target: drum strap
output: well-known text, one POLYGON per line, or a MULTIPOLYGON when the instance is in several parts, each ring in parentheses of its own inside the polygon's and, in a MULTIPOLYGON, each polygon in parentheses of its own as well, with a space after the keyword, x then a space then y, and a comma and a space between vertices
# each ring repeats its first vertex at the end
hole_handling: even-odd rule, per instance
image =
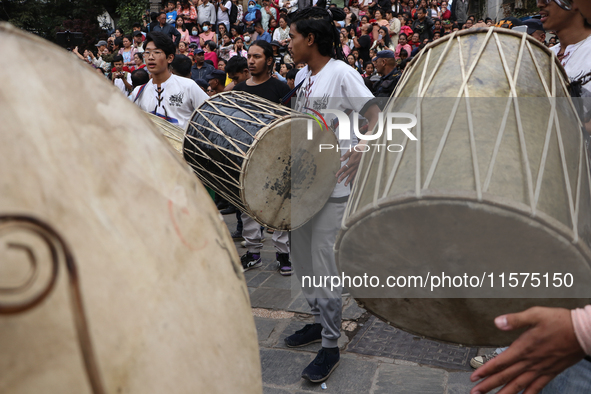
POLYGON ((136 96, 136 97, 133 102, 135 103, 139 98, 140 96, 143 92, 145 88, 145 86, 148 84, 145 84, 141 86, 136 96))
POLYGON ((285 105, 287 105, 290 101, 292 97, 296 94, 298 90, 302 85, 304 83, 305 79, 302 81, 296 86, 288 93, 282 98, 280 104, 285 105))

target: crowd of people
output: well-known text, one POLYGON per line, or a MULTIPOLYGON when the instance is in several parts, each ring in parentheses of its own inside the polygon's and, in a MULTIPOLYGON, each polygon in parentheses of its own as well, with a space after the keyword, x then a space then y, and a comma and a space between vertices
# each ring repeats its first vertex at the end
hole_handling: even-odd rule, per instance
MULTIPOLYGON (((522 21, 511 17, 500 20, 478 19, 468 14, 468 1, 386 0, 340 0, 327 5, 325 0, 276 0, 248 1, 246 8, 236 0, 196 0, 165 3, 161 11, 146 16, 135 24, 130 35, 117 28, 112 36, 80 54, 77 48, 73 52, 107 78, 141 108, 184 127, 193 111, 211 95, 230 90, 246 91, 280 104, 291 105, 304 113, 310 107, 354 109, 368 120, 370 130, 379 110, 370 105, 373 97, 390 97, 408 64, 428 43, 459 30, 490 26, 522 29, 555 53, 581 96, 591 97, 591 34, 590 15, 584 16, 567 0, 537 0, 541 18, 522 21), (325 97, 321 103, 308 103, 315 97, 325 97), (358 102, 347 101, 347 97, 364 98, 358 102)), ((540 336, 526 337, 508 350, 475 358, 472 365, 479 367, 472 379, 493 376, 477 386, 473 392, 485 392, 508 381, 512 393, 528 387, 541 388, 559 373, 591 352, 591 306, 584 310, 572 311, 572 319, 564 316, 571 311, 540 308, 532 312, 501 317, 497 323, 500 329, 513 329, 537 323, 543 325, 558 318, 565 324, 559 328, 568 340, 563 353, 551 356, 569 360, 551 365, 543 357, 544 345, 539 352, 529 341, 540 341, 540 336), (512 362, 524 366, 528 362, 526 370, 506 369, 512 362)), ((308 224, 290 235, 276 231, 273 236, 279 272, 283 275, 292 275, 292 258, 295 272, 305 272, 310 263, 316 273, 337 274, 332 248, 360 158, 358 152, 343 150, 339 182, 327 204, 308 224), (299 244, 297 250, 290 249, 290 240, 299 244)), ((314 382, 324 381, 339 363, 337 341, 340 334, 340 288, 330 293, 305 293, 316 320, 285 339, 287 346, 297 347, 320 341, 323 346, 317 357, 303 372, 303 376, 314 382)), ((241 259, 244 270, 261 267, 262 232, 259 225, 247 215, 238 213, 238 227, 232 237, 243 240, 247 251, 241 259)), ((583 361, 576 372, 591 383, 591 362, 583 361)), ((590 129, 589 110, 582 113, 583 123, 590 129)), ((224 213, 233 213, 232 208, 219 204, 224 213)))

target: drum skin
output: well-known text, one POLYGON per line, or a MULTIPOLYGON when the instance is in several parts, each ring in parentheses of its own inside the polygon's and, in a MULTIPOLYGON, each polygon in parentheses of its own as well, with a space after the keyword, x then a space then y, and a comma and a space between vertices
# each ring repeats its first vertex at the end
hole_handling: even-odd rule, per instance
MULTIPOLYGON (((532 273, 570 272, 578 283, 591 283, 591 211, 589 169, 581 128, 566 89, 564 71, 551 52, 527 35, 497 28, 460 31, 428 45, 411 64, 384 112, 415 113, 419 123, 412 131, 418 140, 399 139, 405 148, 402 153, 381 154, 374 152, 364 154, 336 246, 338 267, 348 275, 376 275, 383 279, 390 275, 464 274, 480 276, 494 272, 498 285, 483 298, 432 297, 427 290, 396 298, 351 288, 351 293, 365 308, 396 327, 434 339, 474 346, 497 346, 510 344, 520 333, 499 331, 493 324, 494 318, 502 314, 522 311, 535 305, 572 308, 590 303, 588 294, 572 299, 535 295, 524 290, 513 298, 501 298, 499 274, 515 272, 532 273), (555 101, 558 115, 550 122, 552 109, 550 97, 555 101), (520 99, 510 101, 511 95, 520 99)), ((478 292, 472 292, 469 297, 478 297, 478 292)), ((378 141, 386 144, 385 135, 378 141)))
POLYGON ((216 95, 202 104, 194 113, 187 128, 183 149, 185 158, 205 185, 210 187, 231 203, 261 224, 277 230, 293 230, 303 225, 322 208, 332 193, 337 181, 335 175, 340 167, 340 154, 336 149, 319 152, 320 144, 337 146, 338 142, 333 132, 321 129, 311 117, 245 92, 225 92, 216 95), (313 139, 307 140, 308 121, 313 126, 313 139))
POLYGON ((110 84, 66 51, 46 41, 24 33, 4 23, 0 27, 0 73, 4 82, 0 90, 0 262, 0 392, 13 394, 46 393, 73 394, 98 393, 262 393, 262 386, 257 337, 242 269, 227 230, 210 197, 190 169, 159 134, 145 115, 110 84), (64 249, 57 249, 57 270, 53 270, 49 246, 60 239, 67 243, 72 259, 64 249), (38 294, 43 295, 35 306, 31 301, 38 294), (15 305, 25 305, 24 311, 15 310, 15 305), (32 218, 20 223, 21 217, 32 218), (87 365, 97 368, 89 372, 87 365))
POLYGON ((166 139, 168 143, 172 146, 174 150, 178 152, 182 158, 182 146, 184 138, 184 132, 180 127, 176 126, 162 118, 156 115, 149 113, 145 113, 152 122, 153 122, 157 129, 166 139))

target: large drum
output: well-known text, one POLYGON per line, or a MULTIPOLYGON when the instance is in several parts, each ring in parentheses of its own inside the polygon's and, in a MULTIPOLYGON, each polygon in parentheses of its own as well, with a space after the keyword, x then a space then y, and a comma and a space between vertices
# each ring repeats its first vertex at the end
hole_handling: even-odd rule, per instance
POLYGON ((0 343, 0 392, 15 394, 46 393, 74 394, 93 393, 262 393, 262 382, 256 332, 241 266, 227 229, 206 191, 183 160, 176 155, 142 112, 102 77, 63 49, 3 23, 0 27, 0 74, 3 80, 0 97, 0 343), (28 53, 36 54, 31 62, 28 53))
MULTIPOLYGON (((527 35, 496 28, 461 31, 429 44, 412 63, 385 112, 412 114, 418 123, 412 130, 416 142, 400 131, 388 142, 386 132, 377 143, 396 145, 391 151, 404 149, 399 153, 373 150, 364 154, 336 247, 339 268, 347 275, 375 275, 380 279, 381 287, 351 287, 350 291, 367 309, 397 327, 432 338, 469 345, 500 345, 509 343, 519 334, 498 331, 492 320, 500 314, 520 311, 535 305, 572 307, 589 303, 591 250, 591 210, 589 172, 581 128, 565 85, 566 76, 555 56, 541 44, 527 35), (557 288, 554 274, 568 281, 557 288)), ((394 114, 394 123, 409 124, 410 120, 394 114)))
POLYGON ((261 224, 277 230, 290 230, 300 227, 322 208, 330 196, 336 183, 335 173, 340 169, 340 154, 335 150, 319 152, 319 144, 337 145, 336 135, 325 129, 321 131, 317 123, 310 117, 246 92, 226 92, 214 96, 203 104, 193 115, 187 129, 183 147, 184 156, 203 183, 261 224), (307 139, 309 127, 313 133, 313 139, 307 139))
POLYGON ((182 146, 184 138, 184 134, 183 129, 154 114, 149 113, 145 113, 156 127, 157 130, 165 137, 167 141, 173 148, 176 152, 177 151, 182 158, 182 146))

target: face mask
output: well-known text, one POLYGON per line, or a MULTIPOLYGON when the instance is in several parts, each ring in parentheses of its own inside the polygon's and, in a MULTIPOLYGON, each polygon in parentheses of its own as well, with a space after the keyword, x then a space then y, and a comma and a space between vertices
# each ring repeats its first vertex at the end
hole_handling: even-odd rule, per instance
POLYGON ((209 27, 208 29, 208 26, 204 26, 203 29, 203 31, 206 31, 204 32, 208 31, 209 27))
POLYGON ((248 7, 248 11, 250 12, 254 12, 255 10, 255 6, 253 5, 249 5, 248 7))
POLYGON ((192 31, 192 35, 195 36, 199 35, 198 34, 198 31, 192 31))
POLYGON ((250 38, 251 37, 248 36, 244 37, 244 41, 247 42, 251 41, 250 40, 250 38))

